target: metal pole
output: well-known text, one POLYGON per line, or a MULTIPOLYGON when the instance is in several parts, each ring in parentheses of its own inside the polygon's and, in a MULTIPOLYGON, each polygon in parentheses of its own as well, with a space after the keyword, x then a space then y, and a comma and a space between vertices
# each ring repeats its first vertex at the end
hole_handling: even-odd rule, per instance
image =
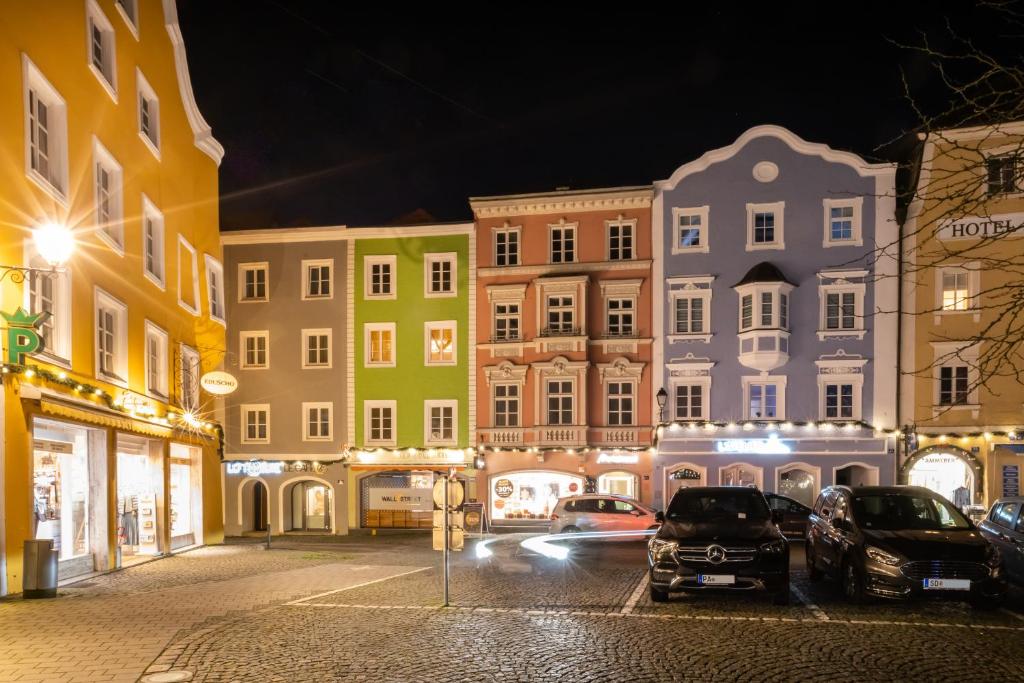
POLYGON ((443 523, 442 527, 443 531, 443 580, 444 584, 443 607, 449 607, 449 482, 449 478, 446 474, 444 479, 443 494, 444 502, 443 507, 443 523))
POLYGON ((271 547, 271 530, 272 526, 268 521, 267 526, 266 548, 268 551, 271 547))

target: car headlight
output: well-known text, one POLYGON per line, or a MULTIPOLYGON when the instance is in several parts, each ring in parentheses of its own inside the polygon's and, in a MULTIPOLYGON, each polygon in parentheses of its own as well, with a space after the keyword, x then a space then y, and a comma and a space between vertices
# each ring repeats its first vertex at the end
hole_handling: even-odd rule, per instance
POLYGON ((655 538, 652 538, 649 545, 649 551, 652 558, 655 562, 668 560, 672 559, 672 555, 679 545, 674 541, 668 541, 655 538))
POLYGON ((784 552, 786 548, 786 543, 783 539, 777 540, 762 544, 759 548, 762 553, 775 554, 780 554, 784 552))
POLYGON ((879 563, 891 566, 896 566, 900 564, 900 558, 897 556, 873 546, 865 546, 865 553, 869 559, 879 563))
POLYGON ((1001 556, 999 550, 995 546, 989 545, 986 553, 985 564, 991 568, 999 568, 1001 565, 1001 556))

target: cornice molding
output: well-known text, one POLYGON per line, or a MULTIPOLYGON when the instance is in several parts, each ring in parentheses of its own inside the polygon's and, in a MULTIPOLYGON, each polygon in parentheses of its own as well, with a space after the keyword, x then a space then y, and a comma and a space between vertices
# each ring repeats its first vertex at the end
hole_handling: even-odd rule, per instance
POLYGON ((532 275, 555 276, 562 274, 586 272, 615 271, 649 271, 653 261, 649 259, 644 260, 610 261, 583 263, 543 264, 515 266, 484 267, 478 268, 478 277, 510 276, 515 275, 532 275))
POLYGON ((650 208, 653 196, 653 188, 648 186, 618 188, 607 190, 573 191, 536 194, 470 198, 470 205, 476 218, 496 218, 532 215, 602 211, 615 211, 650 208))

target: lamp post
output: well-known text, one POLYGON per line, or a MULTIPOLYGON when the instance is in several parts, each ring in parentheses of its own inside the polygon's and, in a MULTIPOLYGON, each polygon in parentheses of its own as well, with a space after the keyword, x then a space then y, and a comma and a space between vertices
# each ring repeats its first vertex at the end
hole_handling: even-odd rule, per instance
POLYGON ((34 244, 37 252, 51 268, 37 268, 26 266, 16 266, 0 264, 0 282, 9 277, 13 283, 23 283, 27 277, 36 274, 43 274, 51 277, 59 273, 62 266, 70 259, 75 247, 75 241, 71 231, 65 225, 49 222, 32 231, 34 244))
POLYGON ((659 389, 656 395, 657 402, 659 409, 659 423, 664 423, 664 415, 665 407, 667 402, 668 394, 664 387, 659 389))

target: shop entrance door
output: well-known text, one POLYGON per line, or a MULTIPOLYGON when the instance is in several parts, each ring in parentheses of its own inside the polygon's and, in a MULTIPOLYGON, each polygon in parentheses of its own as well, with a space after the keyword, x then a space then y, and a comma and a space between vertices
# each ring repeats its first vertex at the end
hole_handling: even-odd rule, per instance
POLYGON ((268 520, 267 502, 268 498, 268 492, 265 485, 257 480, 252 487, 253 530, 258 531, 266 531, 268 520))
POLYGON ((292 529, 298 531, 327 531, 331 528, 330 511, 330 491, 328 487, 320 483, 307 481, 296 483, 292 489, 292 529))
POLYGON ((972 492, 974 488, 974 476, 971 469, 964 460, 952 453, 932 453, 922 458, 915 463, 909 474, 909 485, 926 487, 941 495, 961 509, 972 504, 972 492))
POLYGON ((117 493, 118 543, 121 553, 122 567, 162 552, 162 525, 160 512, 164 503, 163 466, 163 443, 125 434, 119 434, 117 438, 117 493))

